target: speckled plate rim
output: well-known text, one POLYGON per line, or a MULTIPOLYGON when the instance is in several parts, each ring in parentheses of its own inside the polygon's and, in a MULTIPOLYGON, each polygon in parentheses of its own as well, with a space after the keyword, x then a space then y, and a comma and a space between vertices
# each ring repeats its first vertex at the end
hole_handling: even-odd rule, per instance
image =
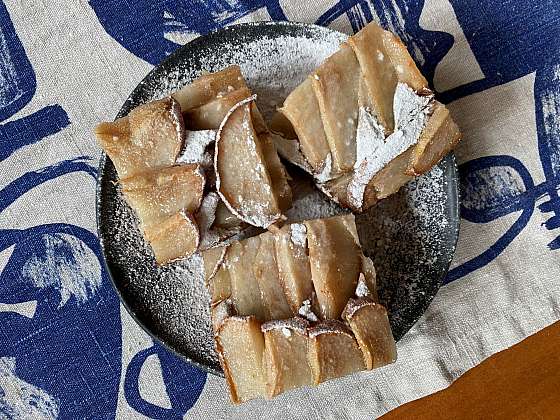
MULTIPOLYGON (((131 317, 151 338, 159 343, 166 349, 183 360, 207 373, 220 377, 224 377, 223 371, 215 369, 197 361, 177 350, 164 339, 162 338, 139 318, 124 297, 115 280, 113 271, 107 262, 105 240, 102 234, 101 220, 100 220, 102 201, 102 182, 105 172, 105 168, 108 158, 105 152, 102 152, 99 163, 96 184, 96 218, 98 238, 103 257, 103 265, 109 276, 113 288, 117 294, 121 303, 131 317)), ((194 45, 205 43, 207 38, 226 32, 243 30, 243 27, 276 26, 285 26, 297 28, 301 30, 326 30, 334 32, 338 31, 316 25, 297 22, 282 21, 276 22, 268 21, 266 22, 252 22, 233 25, 211 31, 181 46, 156 66, 143 78, 129 95, 120 109, 115 119, 122 117, 128 114, 132 99, 138 95, 138 91, 144 89, 145 82, 149 81, 154 76, 175 61, 194 45)), ((460 222, 460 192, 458 186, 458 170, 455 156, 452 151, 443 159, 450 159, 453 170, 447 184, 448 189, 450 194, 448 204, 453 214, 452 221, 454 222, 451 233, 453 240, 451 246, 451 256, 455 254, 458 239, 460 222)), ((452 262, 451 258, 437 283, 437 291, 440 288, 452 262)), ((409 329, 417 322, 426 311, 437 293, 437 292, 422 306, 422 313, 417 320, 409 329)))

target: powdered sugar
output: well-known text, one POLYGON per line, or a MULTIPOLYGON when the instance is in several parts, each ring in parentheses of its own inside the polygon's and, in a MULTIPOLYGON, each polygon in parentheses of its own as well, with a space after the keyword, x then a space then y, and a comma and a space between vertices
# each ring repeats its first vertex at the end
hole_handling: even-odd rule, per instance
POLYGON ((216 134, 216 130, 200 130, 196 131, 187 131, 185 137, 185 147, 177 159, 177 163, 204 163, 209 160, 209 154, 206 153, 206 148, 215 140, 216 134))
POLYGON ((382 148, 385 142, 385 130, 378 122, 375 116, 366 108, 360 106, 358 114, 358 119, 356 141, 356 146, 357 158, 354 166, 355 174, 348 187, 348 199, 351 205, 358 209, 362 208, 362 203, 366 187, 375 173, 382 169, 384 162, 374 159, 380 148, 382 148))
POLYGON ((290 225, 291 242, 295 245, 300 248, 305 248, 307 240, 307 230, 305 225, 301 223, 295 223, 290 225))
POLYGON ((162 87, 154 93, 154 98, 160 98, 172 92, 202 74, 203 70, 207 72, 215 72, 233 64, 238 64, 245 79, 252 90, 259 97, 258 106, 265 119, 270 118, 282 104, 286 96, 293 90, 315 69, 327 58, 339 49, 340 44, 346 40, 347 36, 343 34, 318 28, 310 28, 308 34, 301 36, 287 36, 269 37, 265 36, 242 43, 226 43, 221 45, 211 54, 199 57, 201 66, 194 68, 179 68, 171 73, 162 87))
POLYGON ((358 283, 355 291, 355 295, 358 297, 365 297, 370 296, 371 293, 366 283, 363 273, 360 273, 358 283))
POLYGON ((336 177, 332 175, 332 156, 330 152, 326 155, 325 161, 323 163, 322 169, 320 173, 314 175, 316 180, 320 183, 324 183, 336 177))
POLYGON ((294 182, 291 184, 292 188, 293 197, 292 207, 285 213, 288 222, 300 222, 306 220, 334 216, 346 212, 341 207, 331 200, 324 194, 317 190, 310 176, 297 176, 293 174, 294 182))
POLYGON ((388 310, 394 334, 397 339, 413 324, 407 320, 412 310, 420 312, 426 307, 430 297, 437 291, 439 273, 447 268, 452 257, 458 227, 456 210, 450 202, 453 196, 452 191, 457 187, 452 177, 454 161, 451 155, 428 173, 409 182, 397 193, 382 201, 366 212, 356 216, 356 222, 362 246, 366 255, 372 259, 376 269, 379 300, 388 310), (453 185, 446 185, 451 178, 453 185), (407 296, 406 301, 402 297, 407 296))
POLYGON ((318 319, 317 315, 313 312, 311 308, 311 304, 310 300, 304 300, 302 304, 298 311, 298 314, 309 321, 313 322, 317 322, 319 320, 318 319))
POLYGON ((394 96, 393 107, 395 127, 395 131, 400 130, 407 137, 414 138, 418 137, 424 126, 427 119, 427 116, 430 111, 430 106, 434 99, 433 95, 419 95, 412 89, 403 83, 398 83, 394 96))
POLYGON ((359 310, 367 306, 372 306, 376 307, 380 310, 386 310, 382 305, 378 305, 374 302, 366 297, 362 297, 357 299, 350 299, 347 304, 342 314, 342 318, 349 321, 355 314, 359 310))
POLYGON ((310 324, 305 319, 298 317, 293 318, 278 320, 273 320, 263 323, 261 327, 261 331, 264 332, 280 329, 286 337, 290 337, 294 331, 300 334, 305 335, 310 324))
POLYGON ((374 155, 378 147, 382 146, 385 141, 385 129, 378 121, 375 115, 371 113, 370 109, 365 107, 360 107, 358 111, 358 119, 356 139, 356 161, 354 165, 354 169, 358 169, 365 160, 372 155, 374 155))
POLYGON ((334 320, 326 320, 309 329, 308 334, 310 338, 314 338, 320 335, 325 334, 344 334, 354 338, 354 337, 350 330, 342 322, 334 320))
POLYGON ((292 334, 290 329, 285 327, 284 326, 281 330, 283 334, 286 338, 290 338, 292 334))
POLYGON ((286 96, 300 84, 305 78, 309 74, 338 49, 340 43, 346 39, 345 35, 332 33, 327 36, 322 35, 321 43, 307 37, 283 37, 272 39, 264 39, 253 42, 243 47, 243 51, 235 58, 237 51, 231 51, 234 61, 239 63, 243 74, 251 87, 260 99, 258 105, 265 118, 270 118, 275 112, 277 107, 281 106, 286 96), (243 60, 249 54, 252 60, 247 61, 243 60))
POLYGON ((374 117, 365 108, 361 107, 359 113, 357 136, 357 152, 358 158, 355 164, 355 173, 348 186, 348 200, 353 207, 360 209, 362 205, 365 189, 373 177, 391 161, 417 143, 426 122, 433 96, 420 96, 405 84, 399 83, 394 94, 393 107, 395 122, 395 131, 385 139, 383 129, 374 117))

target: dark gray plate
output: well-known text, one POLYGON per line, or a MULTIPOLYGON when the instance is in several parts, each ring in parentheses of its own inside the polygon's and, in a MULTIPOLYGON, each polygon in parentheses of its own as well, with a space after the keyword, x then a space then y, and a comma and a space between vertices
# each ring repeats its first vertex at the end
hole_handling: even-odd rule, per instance
MULTIPOLYGON (((458 204, 457 171, 454 156, 449 155, 429 173, 411 182, 399 192, 357 218, 358 229, 365 253, 372 258, 377 268, 380 299, 388 307, 395 339, 400 339, 424 313, 440 286, 453 256, 458 233, 458 204)), ((116 184, 117 176, 111 161, 103 157, 100 164, 97 193, 98 231, 108 270, 123 303, 133 317, 148 333, 188 361, 211 373, 222 375, 213 345, 208 308, 208 297, 202 281, 200 258, 196 257, 164 267, 157 266, 138 229, 136 217, 123 200, 116 184)), ((321 27, 292 23, 259 23, 233 26, 198 38, 181 48, 152 71, 138 86, 126 101, 118 115, 123 116, 136 106, 174 91, 206 71, 216 71, 230 64, 239 64, 253 91, 257 93, 259 105, 266 117, 303 78, 325 58, 336 50, 344 35, 321 27)), ((343 211, 315 189, 306 176, 290 166, 296 200, 288 216, 293 221, 332 215, 343 211)))

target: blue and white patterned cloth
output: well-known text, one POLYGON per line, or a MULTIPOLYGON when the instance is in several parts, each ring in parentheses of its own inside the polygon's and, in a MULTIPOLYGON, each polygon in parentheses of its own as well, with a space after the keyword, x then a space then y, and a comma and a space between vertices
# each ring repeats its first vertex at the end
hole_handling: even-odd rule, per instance
POLYGON ((560 318, 560 25, 559 0, 322 0, 307 2, 291 0, 114 0, 0 1, 0 418, 14 419, 240 418, 369 419, 404 403, 448 386, 453 380, 491 354, 508 347, 560 318), (327 383, 316 389, 296 391, 270 402, 253 401, 236 408, 230 405, 223 379, 208 376, 173 356, 143 332, 123 310, 104 270, 97 238, 94 211, 96 167, 100 152, 90 132, 97 121, 112 119, 130 92, 149 70, 180 45, 209 30, 240 21, 273 19, 315 22, 352 34, 373 19, 403 38, 419 66, 450 108, 465 137, 457 152, 460 163, 463 219, 457 254, 446 282, 427 313, 399 344, 399 360, 394 366, 327 383))

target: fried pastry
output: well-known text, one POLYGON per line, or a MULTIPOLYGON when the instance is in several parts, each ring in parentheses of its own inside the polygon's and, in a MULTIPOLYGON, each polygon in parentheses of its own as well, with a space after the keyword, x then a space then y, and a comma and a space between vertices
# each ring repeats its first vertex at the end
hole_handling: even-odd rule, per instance
POLYGON ((218 331, 223 322, 228 318, 237 315, 230 299, 226 299, 215 302, 211 307, 211 320, 213 329, 215 332, 218 331))
MULTIPOLYGON (((213 248, 202 252, 206 282, 211 292, 212 326, 219 336, 230 318, 237 325, 242 321, 247 329, 250 316, 254 325, 262 323, 261 330, 264 335, 264 348, 262 356, 262 378, 258 378, 257 384, 247 385, 238 379, 228 379, 232 401, 240 402, 258 395, 270 398, 293 388, 309 385, 313 385, 361 370, 374 368, 392 362, 396 355, 386 310, 377 302, 376 275, 372 261, 362 253, 353 214, 296 223, 220 247, 213 248), (240 398, 239 386, 252 390, 240 398)), ((255 351, 260 354, 262 345, 252 326, 251 339, 244 344, 257 343, 255 349, 249 349, 249 356, 229 352, 229 361, 220 356, 226 376, 232 376, 227 369, 237 371, 249 359, 253 360, 255 351)), ((223 346, 217 349, 223 353, 223 346)))
POLYGON ((288 302, 279 277, 279 267, 275 255, 274 233, 268 232, 263 234, 259 235, 260 242, 258 251, 253 264, 253 272, 259 288, 263 304, 267 312, 267 319, 275 320, 278 319, 285 319, 291 317, 293 313, 288 302))
POLYGON ((304 301, 312 299, 313 289, 313 285, 311 275, 311 268, 308 255, 307 240, 307 227, 302 223, 296 223, 284 226, 274 234, 276 260, 278 265, 279 279, 289 305, 295 314, 302 305, 304 301))
POLYGON ((100 123, 95 130, 95 134, 100 145, 111 159, 121 179, 157 168, 173 166, 180 151, 185 133, 184 124, 179 105, 173 98, 165 98, 139 106, 131 111, 128 115, 113 122, 100 123))
POLYGON ((243 100, 251 96, 251 92, 246 86, 242 88, 226 93, 199 107, 184 113, 186 126, 190 130, 218 130, 222 122, 228 113, 230 109, 243 100))
POLYGON ((205 179, 198 164, 189 164, 187 165, 177 165, 141 173, 125 178, 120 181, 122 191, 127 201, 138 215, 142 225, 147 226, 152 225, 173 214, 184 211, 192 215, 199 207, 202 201, 205 179))
POLYGON ((364 255, 362 258, 361 271, 355 293, 357 297, 367 297, 371 299, 376 302, 378 301, 377 287, 376 280, 376 273, 374 265, 371 259, 364 255))
POLYGON ((224 319, 219 326, 215 338, 218 355, 229 387, 231 399, 235 403, 243 402, 266 394, 266 381, 263 367, 264 339, 260 322, 253 316, 242 317, 238 316, 232 316, 224 319))
POLYGON ((324 321, 309 329, 308 361, 311 368, 314 384, 318 384, 330 379, 342 377, 365 369, 362 353, 352 333, 344 323, 336 320, 324 321))
POLYGON ((199 244, 200 238, 198 227, 192 216, 184 212, 180 212, 164 219, 157 223, 144 228, 144 234, 153 251, 158 264, 163 264, 192 255, 197 249, 199 244))
POLYGON ((230 273, 224 267, 220 267, 211 279, 208 281, 207 286, 211 294, 211 301, 213 305, 223 300, 231 298, 232 290, 230 273))
POLYGON ((231 298, 231 280, 230 275, 223 263, 225 260, 229 246, 225 245, 208 249, 202 252, 202 254, 204 269, 205 283, 211 295, 211 304, 214 305, 221 301, 231 298))
MULTIPOLYGON (((139 217, 142 231, 152 247, 158 263, 165 263, 180 257, 188 257, 200 247, 209 248, 241 230, 249 224, 265 228, 281 220, 283 212, 291 206, 291 193, 285 170, 278 156, 272 138, 253 99, 238 66, 231 66, 217 73, 205 75, 166 98, 150 102, 133 109, 127 116, 110 123, 100 123, 96 129, 98 141, 113 162, 120 178, 121 189, 127 201, 139 217), (176 225, 180 231, 189 235, 180 238, 169 229, 176 225), (172 235, 166 240, 165 233, 172 235)), ((222 297, 221 291, 215 297, 222 297)))
POLYGON ((264 145, 262 140, 267 138, 259 135, 256 130, 255 108, 251 105, 255 98, 251 97, 237 104, 225 118, 218 132, 216 141, 215 168, 217 179, 217 191, 230 211, 244 221, 254 226, 266 228, 282 219, 282 200, 289 190, 285 173, 282 168, 276 175, 280 175, 282 179, 277 179, 276 185, 273 183, 271 173, 272 166, 267 164, 267 159, 272 152, 265 154, 266 148, 274 145, 264 145))
MULTIPOLYGON (((217 138, 214 156, 217 189, 228 211, 224 211, 224 206, 220 206, 219 211, 228 218, 229 227, 240 227, 240 220, 261 227, 266 227, 280 218, 281 213, 291 207, 291 191, 288 184, 285 170, 278 157, 274 143, 261 115, 254 102, 247 99, 251 97, 251 92, 247 86, 238 66, 231 66, 219 72, 203 76, 172 95, 181 106, 187 128, 191 130, 217 130, 217 138), (229 150, 244 145, 248 146, 248 154, 240 150, 229 150), (231 168, 231 164, 238 169, 238 173, 224 171, 224 168, 231 168), (264 179, 263 189, 257 192, 264 179), (259 197, 258 192, 268 193, 259 197), (243 108, 236 113, 238 107, 243 108)), ((216 227, 220 229, 220 218, 216 217, 216 227)))
POLYGON ((353 215, 349 214, 287 225, 277 230, 239 241, 235 241, 224 247, 213 248, 202 252, 206 281, 211 291, 213 303, 230 297, 238 315, 254 315, 263 322, 276 319, 285 319, 300 314, 301 307, 306 307, 321 319, 338 319, 349 299, 355 296, 361 277, 364 284, 360 290, 369 290, 364 296, 375 296, 375 270, 371 261, 364 256, 360 247, 353 215))
POLYGON ((343 44, 340 50, 327 59, 310 77, 315 95, 319 104, 320 118, 323 123, 332 161, 330 175, 334 176, 348 172, 352 170, 356 157, 355 141, 358 107, 357 100, 360 74, 359 64, 353 51, 348 45, 343 44))
POLYGON ((349 299, 343 314, 343 318, 347 321, 357 341, 363 356, 366 368, 371 370, 395 362, 397 357, 396 345, 392 333, 385 307, 368 298, 349 299))
POLYGON ((221 267, 225 259, 228 247, 228 245, 224 245, 206 249, 202 254, 204 271, 204 275, 206 284, 208 284, 216 274, 221 267))
POLYGON ((309 323, 301 318, 293 318, 289 319, 270 321, 261 326, 264 336, 265 346, 263 359, 266 381, 266 397, 270 398, 294 388, 313 385, 313 376, 308 361, 308 333, 309 323))
POLYGON ((242 316, 253 315, 261 322, 267 321, 269 312, 265 305, 261 296, 259 285, 254 273, 254 263, 259 250, 260 238, 256 236, 247 239, 243 241, 230 244, 225 259, 224 264, 229 274, 231 283, 231 299, 237 313, 242 316))
POLYGON ((330 151, 320 114, 319 105, 313 91, 313 87, 310 79, 308 78, 287 97, 280 111, 293 126, 293 130, 297 135, 301 152, 312 169, 314 173, 320 173, 325 165, 327 157, 330 153, 330 151))
POLYGON ((237 314, 242 315, 254 315, 261 321, 290 318, 295 313, 288 303, 281 283, 279 279, 278 265, 275 258, 273 233, 266 233, 259 236, 249 238, 239 242, 234 242, 226 246, 213 248, 202 252, 206 282, 211 295, 211 303, 215 304, 221 300, 230 299, 231 303, 237 314))
POLYGON ((339 318, 349 298, 354 296, 361 270, 361 260, 362 254, 353 232, 347 228, 348 223, 354 226, 354 215, 345 215, 328 218, 306 221, 310 265, 313 285, 318 301, 321 319, 335 319, 339 318))
POLYGON ((459 141, 460 133, 444 105, 436 101, 426 82, 402 42, 393 34, 382 29, 374 23, 370 23, 346 42, 287 97, 279 111, 285 118, 273 118, 275 129, 285 137, 275 137, 278 149, 286 159, 312 173, 319 188, 338 203, 355 211, 363 211, 394 192, 411 179, 426 172, 441 160, 459 141), (298 141, 294 144, 293 133, 297 135, 298 141))
POLYGON ((201 76, 171 95, 180 105, 182 112, 189 112, 212 101, 217 98, 221 97, 230 92, 247 87, 246 83, 241 73, 239 66, 233 65, 214 73, 210 73, 201 76))

